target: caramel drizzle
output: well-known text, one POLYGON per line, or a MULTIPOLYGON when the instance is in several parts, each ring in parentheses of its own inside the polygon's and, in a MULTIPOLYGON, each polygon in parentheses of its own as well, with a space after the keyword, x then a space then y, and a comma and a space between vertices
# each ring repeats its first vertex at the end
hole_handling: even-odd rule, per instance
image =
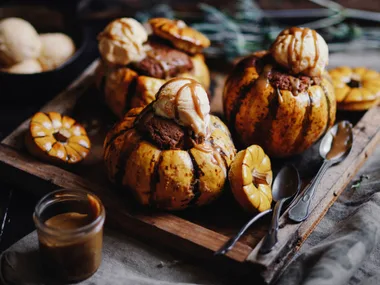
MULTIPOLYGON (((125 35, 132 43, 138 52, 141 52, 141 48, 134 40, 133 41, 129 35, 125 34, 125 35)), ((133 34, 132 28, 131 25, 123 21, 120 21, 120 24, 130 31, 131 34, 133 34)))
POLYGON ((317 42, 317 34, 315 30, 312 30, 313 40, 314 38, 315 54, 315 58, 313 68, 315 68, 319 59, 319 50, 317 42))
POLYGON ((205 153, 212 153, 212 157, 211 161, 215 164, 219 166, 225 165, 225 162, 222 157, 221 152, 221 148, 219 147, 213 148, 213 146, 211 144, 204 142, 200 144, 194 142, 194 148, 205 153))
MULTIPOLYGON (((189 79, 185 79, 191 81, 190 83, 187 83, 182 86, 177 92, 175 96, 174 102, 175 106, 178 106, 181 93, 185 88, 189 88, 191 93, 192 99, 196 113, 203 121, 204 119, 204 114, 202 113, 200 100, 198 96, 196 95, 195 88, 196 88, 198 84, 196 81, 189 79)), ((178 110, 179 109, 175 108, 175 117, 178 121, 179 117, 178 110)), ((177 78, 172 80, 169 82, 174 82, 180 80, 185 80, 182 78, 177 78)), ((193 119, 189 115, 190 120, 193 119)))
MULTIPOLYGON (((317 42, 318 40, 316 31, 308 28, 304 28, 302 29, 297 27, 293 27, 289 29, 289 34, 295 35, 292 38, 287 51, 288 62, 288 66, 291 70, 291 67, 299 62, 302 58, 303 53, 304 49, 304 45, 305 39, 309 32, 311 31, 313 39, 314 39, 315 55, 313 66, 312 65, 311 69, 315 68, 319 59, 320 55, 320 53, 317 42), (299 32, 302 31, 301 38, 301 45, 299 53, 298 54, 295 48, 296 42, 296 38, 295 36, 296 32, 299 32)), ((309 64, 310 66, 310 58, 307 58, 309 64)))

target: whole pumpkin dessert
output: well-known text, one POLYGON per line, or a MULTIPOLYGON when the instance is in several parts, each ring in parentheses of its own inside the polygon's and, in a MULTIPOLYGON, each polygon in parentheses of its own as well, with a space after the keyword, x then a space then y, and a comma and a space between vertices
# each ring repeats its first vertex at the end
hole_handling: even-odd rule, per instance
POLYGON ((329 71, 335 90, 337 104, 337 108, 341 110, 356 111, 361 111, 366 110, 380 103, 380 73, 374 70, 368 69, 364 67, 359 67, 353 68, 346 66, 341 66, 329 71))
POLYGON ((244 58, 237 64, 229 75, 226 82, 223 96, 224 110, 227 121, 234 136, 244 146, 259 144, 269 156, 286 157, 300 153, 307 149, 323 135, 333 124, 335 120, 336 106, 334 91, 325 68, 328 63, 328 48, 326 43, 320 35, 312 29, 294 27, 281 32, 269 50, 254 53, 244 58))
POLYGON ((169 79, 180 76, 196 79, 208 90, 210 83, 210 76, 201 51, 210 45, 209 41, 204 35, 189 27, 182 21, 163 18, 153 18, 148 23, 152 31, 150 35, 143 25, 131 18, 121 18, 110 23, 98 36, 99 48, 102 59, 97 78, 99 87, 104 94, 105 102, 116 115, 121 117, 130 109, 136 107, 144 107, 153 101, 160 87, 169 79))
POLYGON ((135 108, 130 110, 123 119, 110 130, 104 142, 104 159, 108 175, 111 181, 125 189, 129 189, 141 204, 164 209, 175 210, 183 209, 192 206, 199 206, 207 204, 216 199, 221 193, 226 181, 228 168, 235 156, 235 148, 227 127, 216 117, 209 114, 210 106, 206 91, 199 83, 194 80, 185 78, 176 78, 169 81, 162 86, 157 94, 157 99, 144 108, 135 108))

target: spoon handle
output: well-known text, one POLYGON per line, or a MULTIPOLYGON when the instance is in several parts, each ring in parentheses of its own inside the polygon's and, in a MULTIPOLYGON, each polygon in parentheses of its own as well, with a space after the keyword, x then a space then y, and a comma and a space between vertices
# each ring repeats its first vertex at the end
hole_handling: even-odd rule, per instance
POLYGON ((284 203, 287 199, 286 198, 284 199, 280 199, 280 200, 276 202, 273 212, 272 220, 271 222, 271 226, 267 234, 264 239, 262 246, 260 248, 259 253, 264 254, 269 253, 277 242, 278 240, 277 236, 279 227, 279 220, 282 207, 284 203))
POLYGON ((269 209, 256 215, 243 226, 235 237, 230 238, 219 250, 214 253, 214 255, 223 255, 225 254, 232 249, 235 244, 251 225, 264 216, 272 212, 272 209, 269 209))
POLYGON ((295 203, 290 209, 288 215, 291 220, 295 222, 301 222, 307 219, 309 215, 309 208, 312 198, 314 195, 316 187, 320 182, 320 181, 327 169, 331 166, 331 161, 325 160, 322 165, 317 174, 310 184, 300 196, 298 200, 295 203))

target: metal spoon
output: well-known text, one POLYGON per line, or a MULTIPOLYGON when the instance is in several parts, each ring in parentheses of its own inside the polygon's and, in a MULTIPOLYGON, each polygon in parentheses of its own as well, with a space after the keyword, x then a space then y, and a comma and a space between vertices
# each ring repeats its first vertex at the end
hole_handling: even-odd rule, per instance
POLYGON ((281 210, 285 202, 286 202, 295 197, 298 193, 300 189, 300 179, 298 171, 293 166, 289 167, 283 167, 278 174, 273 184, 273 200, 277 201, 274 208, 272 218, 270 229, 265 237, 261 247, 258 253, 264 254, 270 252, 278 240, 277 236, 279 227, 279 221, 281 210))
MULTIPOLYGON (((300 187, 295 185, 299 185, 299 177, 297 169, 293 166, 286 166, 281 169, 279 173, 276 177, 273 184, 272 191, 273 200, 277 201, 281 200, 287 196, 292 198, 296 194, 300 187), (290 188, 294 188, 290 197, 290 188), (289 187, 290 185, 294 185, 294 187, 289 187)), ((251 225, 264 216, 273 211, 272 209, 269 209, 260 213, 255 216, 242 227, 236 236, 227 241, 219 250, 214 253, 214 255, 223 255, 230 251, 236 243, 251 225)), ((279 210, 277 206, 278 216, 280 208, 279 210)), ((276 211, 277 202, 274 210, 276 211)))
POLYGON ((324 161, 317 174, 310 184, 289 211, 289 218, 295 222, 303 222, 309 215, 309 207, 317 185, 319 184, 322 177, 329 167, 342 161, 347 157, 351 150, 353 142, 352 124, 347 121, 341 121, 330 129, 323 138, 320 145, 319 152, 324 161))

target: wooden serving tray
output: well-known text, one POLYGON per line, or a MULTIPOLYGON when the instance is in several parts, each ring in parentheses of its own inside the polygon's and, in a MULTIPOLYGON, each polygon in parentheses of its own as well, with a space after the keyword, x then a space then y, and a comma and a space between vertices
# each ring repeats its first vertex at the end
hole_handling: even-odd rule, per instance
MULTIPOLYGON (((91 154, 83 164, 64 169, 53 165, 38 161, 27 153, 23 145, 24 137, 29 121, 25 121, 0 144, 0 177, 39 196, 57 188, 74 188, 92 191, 98 195, 106 207, 108 225, 147 239, 151 239, 202 257, 213 258, 216 262, 229 260, 232 265, 254 265, 260 272, 265 281, 269 283, 276 279, 281 269, 299 248, 343 190, 373 150, 379 140, 380 107, 375 107, 365 113, 354 127, 354 142, 352 151, 344 162, 328 170, 317 190, 311 206, 311 216, 305 221, 298 224, 290 223, 284 214, 280 219, 279 241, 273 251, 265 255, 259 255, 258 250, 268 225, 268 219, 252 227, 248 232, 225 257, 212 257, 213 252, 219 249, 251 217, 242 211, 228 191, 211 206, 177 212, 166 212, 141 208, 129 194, 112 188, 107 180, 102 161, 102 144, 107 131, 115 121, 114 117, 102 103, 94 86, 94 71, 98 63, 94 62, 84 72, 77 81, 43 107, 41 111, 54 111, 71 115, 85 126, 93 145, 91 154)), ((321 163, 318 154, 318 144, 305 153, 290 160, 272 160, 274 172, 286 163, 293 163, 300 171, 302 180, 307 183, 316 173, 321 163)), ((212 101, 212 110, 220 112, 223 75, 213 73, 215 96, 212 101)))

